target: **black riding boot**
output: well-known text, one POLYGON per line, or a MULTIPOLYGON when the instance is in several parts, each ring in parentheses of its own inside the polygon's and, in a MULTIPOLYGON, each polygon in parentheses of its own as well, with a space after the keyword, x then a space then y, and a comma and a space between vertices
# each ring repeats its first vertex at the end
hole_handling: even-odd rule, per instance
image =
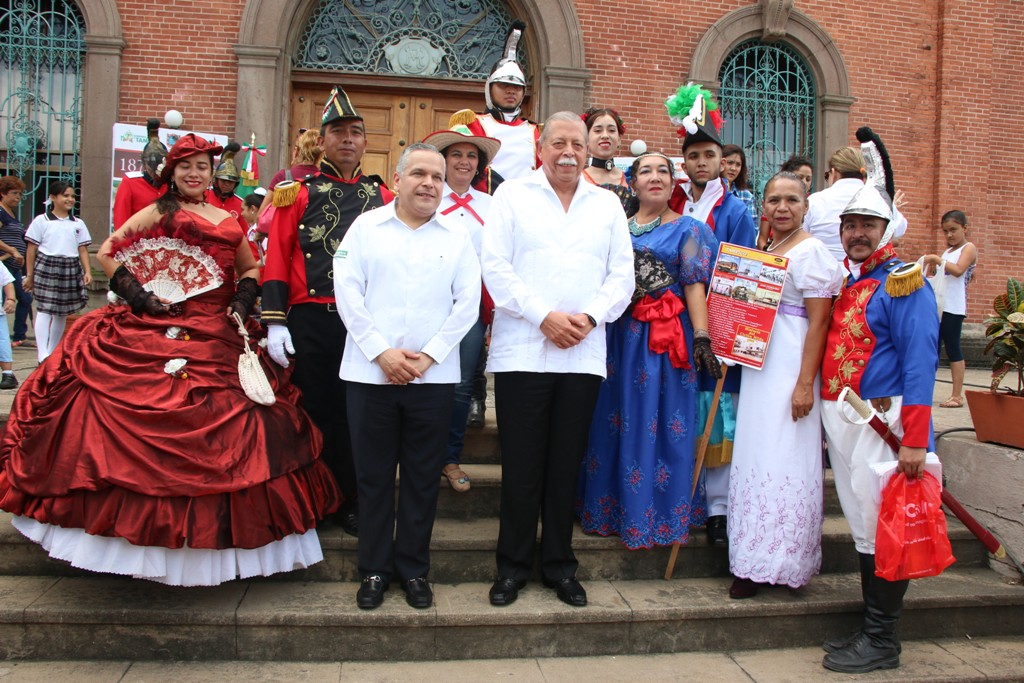
MULTIPOLYGON (((867 594, 870 583, 874 577, 875 563, 875 557, 871 554, 858 553, 860 577, 862 592, 862 599, 866 605, 868 599, 867 594)), ((862 631, 859 629, 847 635, 835 638, 826 641, 822 644, 822 648, 828 653, 832 653, 842 649, 850 645, 862 631)))
POLYGON ((873 570, 865 595, 865 611, 864 624, 860 633, 844 648, 828 654, 824 657, 823 664, 826 669, 846 673, 864 673, 878 669, 889 669, 898 667, 901 648, 895 632, 903 607, 903 599, 910 582, 906 580, 891 582, 873 575, 873 570))

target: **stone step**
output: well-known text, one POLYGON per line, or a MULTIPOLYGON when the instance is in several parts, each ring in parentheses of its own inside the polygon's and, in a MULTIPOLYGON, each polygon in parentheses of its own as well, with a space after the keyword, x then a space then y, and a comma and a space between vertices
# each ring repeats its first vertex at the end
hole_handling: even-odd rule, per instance
MULTIPOLYGON (((500 505, 501 466, 497 464, 463 464, 462 468, 471 479, 472 486, 469 491, 461 493, 454 491, 448 484, 447 479, 442 476, 442 485, 439 496, 437 514, 438 518, 475 519, 499 516, 500 505)), ((841 515, 841 508, 834 484, 832 469, 827 469, 825 473, 824 488, 825 515, 841 515)))
MULTIPOLYGON (((443 583, 484 582, 494 579, 498 523, 496 519, 459 520, 437 519, 431 543, 431 579, 443 583)), ((640 580, 661 578, 664 574, 671 549, 667 547, 630 551, 617 538, 583 534, 577 525, 574 537, 574 549, 580 562, 578 575, 581 580, 640 580)), ((38 545, 22 536, 10 523, 10 513, 0 513, 0 575, 57 576, 96 576, 91 572, 75 569, 65 562, 51 559, 38 545)), ((278 582, 316 581, 321 582, 357 581, 357 539, 346 534, 336 527, 324 525, 318 532, 325 560, 304 570, 277 575, 266 580, 278 582)), ((702 529, 693 529, 688 545, 681 546, 674 574, 676 579, 729 576, 727 549, 709 545, 702 529)), ((857 571, 858 562, 846 522, 841 516, 828 516, 824 522, 822 548, 822 574, 857 571)), ((948 528, 957 567, 986 567, 988 556, 983 546, 956 519, 949 519, 948 528)), ((539 578, 539 567, 534 568, 535 577, 539 578)))
MULTIPOLYGON (((318 662, 214 661, 112 661, 108 660, 8 661, 0 665, 0 676, 9 676, 11 681, 48 681, 65 680, 140 683, 148 681, 217 681, 221 683, 251 683, 255 681, 382 681, 443 680, 451 683, 515 679, 518 683, 544 683, 552 681, 588 681, 592 683, 615 683, 636 678, 639 671, 648 683, 671 683, 699 678, 689 672, 698 672, 701 683, 775 683, 789 681, 849 680, 838 674, 828 674, 821 666, 823 651, 816 646, 746 650, 725 649, 715 652, 687 652, 660 654, 577 657, 502 658, 437 661, 350 662, 340 652, 333 661, 318 662)), ((856 678, 874 683, 1020 683, 1020 663, 1024 655, 1024 637, 1015 636, 904 640, 899 668, 856 678)))
MULTIPOLYGON (((801 590, 769 587, 750 600, 736 601, 727 598, 728 578, 586 582, 590 606, 576 609, 560 603, 551 591, 531 582, 521 593, 519 601, 508 608, 492 608, 487 601, 488 583, 434 584, 435 606, 422 611, 408 607, 396 586, 387 593, 383 607, 369 612, 356 609, 354 583, 241 581, 204 589, 181 589, 122 578, 44 577, 0 577, 0 659, 339 661, 413 661, 489 658, 583 656, 812 647, 829 635, 846 633, 860 623, 862 606, 858 575, 835 574, 819 577, 801 590)), ((1024 590, 984 568, 964 568, 912 583, 899 631, 905 640, 1024 635, 1024 590)))

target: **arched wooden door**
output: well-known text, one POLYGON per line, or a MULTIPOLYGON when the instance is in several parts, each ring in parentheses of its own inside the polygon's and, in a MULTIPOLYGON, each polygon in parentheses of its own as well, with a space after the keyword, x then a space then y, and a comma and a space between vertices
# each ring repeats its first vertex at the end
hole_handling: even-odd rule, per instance
MULTIPOLYGON (((355 107, 364 118, 367 132, 367 146, 363 161, 363 173, 378 175, 390 184, 396 163, 403 149, 409 144, 420 141, 431 132, 447 128, 451 114, 461 109, 481 110, 483 103, 482 91, 478 97, 463 93, 446 93, 418 90, 404 90, 384 87, 345 87, 346 91, 355 107)), ((289 126, 290 139, 294 139, 300 128, 317 128, 330 88, 323 86, 298 85, 293 88, 289 126)))

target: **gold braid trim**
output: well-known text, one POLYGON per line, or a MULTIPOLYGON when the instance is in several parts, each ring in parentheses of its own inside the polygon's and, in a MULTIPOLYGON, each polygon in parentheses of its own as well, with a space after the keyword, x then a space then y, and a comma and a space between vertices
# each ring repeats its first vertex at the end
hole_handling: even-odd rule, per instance
POLYGON ((274 188, 274 192, 272 198, 272 204, 276 207, 282 207, 291 206, 296 200, 302 183, 294 180, 289 183, 280 183, 274 188))

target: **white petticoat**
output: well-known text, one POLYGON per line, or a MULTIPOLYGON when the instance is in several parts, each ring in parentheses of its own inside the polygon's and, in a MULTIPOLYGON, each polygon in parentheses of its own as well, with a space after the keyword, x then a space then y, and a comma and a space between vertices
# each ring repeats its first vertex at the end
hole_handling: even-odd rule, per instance
POLYGON ((14 527, 29 539, 41 545, 53 558, 70 562, 72 566, 92 571, 132 576, 174 586, 214 586, 234 579, 268 575, 305 568, 322 560, 323 554, 315 528, 301 534, 293 534, 255 549, 197 549, 185 547, 177 549, 152 546, 136 546, 122 538, 91 535, 80 529, 62 528, 22 516, 16 516, 11 520, 14 527))

